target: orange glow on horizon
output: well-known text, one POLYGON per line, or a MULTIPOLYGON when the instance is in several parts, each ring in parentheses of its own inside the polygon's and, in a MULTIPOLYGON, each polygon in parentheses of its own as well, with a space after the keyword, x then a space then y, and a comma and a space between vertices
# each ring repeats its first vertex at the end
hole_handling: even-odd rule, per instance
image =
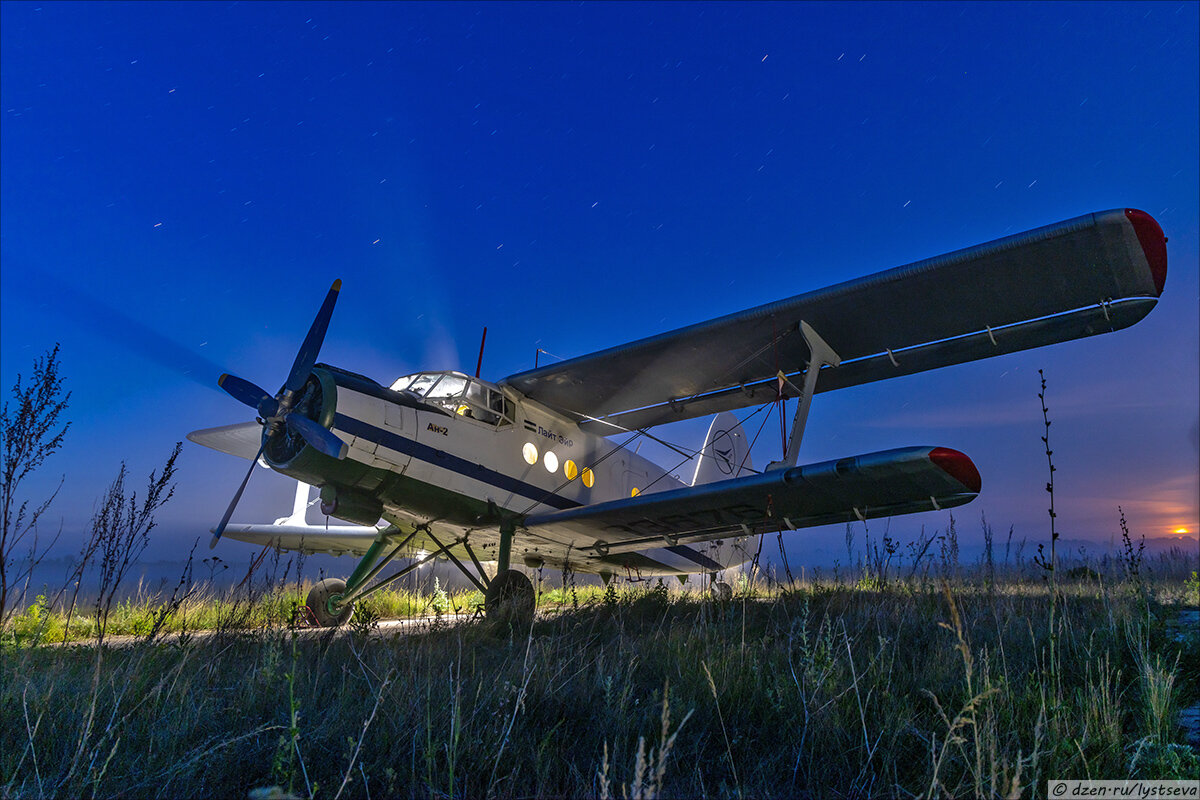
POLYGON ((1175 529, 1173 533, 1177 535, 1187 535, 1189 532, 1186 527, 1180 527, 1175 529))

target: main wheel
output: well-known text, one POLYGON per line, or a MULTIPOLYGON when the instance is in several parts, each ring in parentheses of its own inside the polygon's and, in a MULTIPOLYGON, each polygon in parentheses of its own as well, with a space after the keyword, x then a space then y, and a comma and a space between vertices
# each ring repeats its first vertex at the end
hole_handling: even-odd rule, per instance
POLYGON ((721 581, 717 581, 712 584, 711 590, 714 598, 720 601, 728 601, 732 599, 733 593, 732 587, 728 583, 721 581))
POLYGON ((348 621, 353 613, 353 605, 349 604, 334 611, 333 603, 340 599, 345 590, 345 581, 338 579, 325 579, 318 582, 310 591, 306 599, 306 605, 318 623, 323 627, 337 627, 348 621))
POLYGON ((510 618, 514 621, 527 621, 532 619, 535 605, 535 595, 534 588, 529 578, 520 571, 510 569, 497 575, 490 583, 485 594, 485 615, 489 618, 510 618))

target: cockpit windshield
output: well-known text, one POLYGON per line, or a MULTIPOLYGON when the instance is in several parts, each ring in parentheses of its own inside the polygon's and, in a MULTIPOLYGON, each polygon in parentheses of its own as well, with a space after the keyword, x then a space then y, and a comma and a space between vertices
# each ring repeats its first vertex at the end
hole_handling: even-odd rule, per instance
POLYGON ((486 424, 498 426, 511 424, 513 415, 512 403, 496 388, 461 373, 453 372, 428 372, 402 377, 395 381, 390 388, 395 391, 403 391, 416 395, 428 403, 440 406, 451 413, 478 420, 486 424))
POLYGON ((467 389, 470 382, 465 377, 452 374, 445 374, 428 389, 425 395, 426 400, 445 398, 456 398, 468 394, 467 389))

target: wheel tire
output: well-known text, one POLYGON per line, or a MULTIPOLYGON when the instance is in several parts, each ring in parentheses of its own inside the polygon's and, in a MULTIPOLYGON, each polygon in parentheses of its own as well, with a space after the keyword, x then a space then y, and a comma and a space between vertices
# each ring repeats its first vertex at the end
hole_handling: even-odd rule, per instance
POLYGON ((712 593, 715 599, 722 601, 728 601, 732 599, 733 593, 732 587, 728 583, 721 581, 712 583, 712 593))
POLYGON ((345 590, 345 581, 338 579, 325 579, 318 582, 310 591, 306 599, 306 604, 312 615, 321 627, 337 627, 347 622, 353 614, 353 605, 348 605, 335 613, 330 607, 333 600, 340 598, 345 590))
POLYGON ((515 622, 532 620, 535 604, 535 595, 534 588, 529 578, 522 572, 510 569, 496 576, 490 583, 485 594, 485 616, 490 619, 509 619, 515 622))

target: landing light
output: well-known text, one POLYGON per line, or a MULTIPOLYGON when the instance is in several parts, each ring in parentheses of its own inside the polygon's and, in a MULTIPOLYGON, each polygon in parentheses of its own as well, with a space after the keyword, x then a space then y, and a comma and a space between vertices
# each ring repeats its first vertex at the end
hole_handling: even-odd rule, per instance
POLYGON ((537 463, 539 455, 537 448, 533 443, 525 443, 522 450, 522 454, 526 462, 531 466, 537 463))
POLYGON ((549 451, 544 454, 543 462, 548 472, 554 474, 557 470, 559 465, 558 458, 555 453, 549 451))

